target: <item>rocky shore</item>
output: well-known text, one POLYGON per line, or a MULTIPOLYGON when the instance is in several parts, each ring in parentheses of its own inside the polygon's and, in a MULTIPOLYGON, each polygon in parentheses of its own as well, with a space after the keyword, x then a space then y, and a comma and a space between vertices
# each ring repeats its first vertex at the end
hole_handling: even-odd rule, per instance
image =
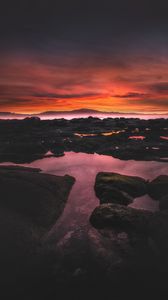
MULTIPOLYGON (((41 173, 39 169, 9 166, 0 166, 1 213, 1 227, 0 234, 2 245, 0 250, 1 274, 6 294, 10 285, 12 295, 14 290, 18 289, 23 298, 27 289, 27 299, 37 299, 39 293, 42 300, 43 293, 50 300, 52 291, 60 299, 67 299, 67 295, 72 298, 74 291, 77 295, 76 299, 96 298, 97 299, 108 298, 109 293, 119 297, 120 293, 127 294, 135 290, 150 291, 151 295, 163 291, 168 294, 167 284, 168 268, 168 178, 167 174, 159 176, 150 182, 140 177, 128 176, 116 173, 98 172, 95 183, 95 192, 100 201, 100 205, 93 211, 90 217, 90 223, 82 227, 76 227, 74 231, 67 232, 63 240, 56 244, 55 240, 46 239, 46 235, 62 213, 70 191, 75 179, 67 175, 63 177, 41 173), (147 194, 159 204, 160 211, 151 212, 133 208, 129 206, 136 198, 147 194), (36 290, 37 294, 32 294, 36 290)), ((26 163, 48 156, 62 156, 67 151, 104 154, 124 159, 167 161, 168 139, 168 120, 163 119, 153 120, 126 119, 122 118, 114 119, 109 118, 102 120, 95 118, 67 120, 46 120, 42 121, 38 118, 28 118, 24 120, 0 120, 0 162, 26 163)))
POLYGON ((103 154, 108 155, 125 160, 131 159, 140 160, 167 160, 168 134, 168 119, 140 120, 141 119, 112 118, 101 119, 92 117, 86 118, 67 120, 63 119, 47 120, 41 120, 37 117, 33 118, 27 118, 23 120, 0 120, 0 162, 9 161, 17 163, 31 162, 36 159, 41 158, 49 152, 50 155, 59 156, 64 155, 64 151, 68 151, 103 154))

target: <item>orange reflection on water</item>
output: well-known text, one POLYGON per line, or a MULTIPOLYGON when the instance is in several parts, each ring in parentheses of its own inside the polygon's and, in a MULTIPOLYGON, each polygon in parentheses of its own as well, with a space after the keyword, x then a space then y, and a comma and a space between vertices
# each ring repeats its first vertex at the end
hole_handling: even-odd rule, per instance
POLYGON ((160 136, 160 138, 164 140, 168 140, 168 136, 160 136))
POLYGON ((143 140, 147 137, 143 136, 130 136, 129 139, 138 140, 143 140))
POLYGON ((76 136, 83 137, 96 136, 100 135, 104 136, 108 136, 115 135, 120 133, 124 133, 126 131, 124 130, 116 130, 118 131, 112 130, 114 131, 107 132, 93 133, 77 133, 73 134, 76 136))

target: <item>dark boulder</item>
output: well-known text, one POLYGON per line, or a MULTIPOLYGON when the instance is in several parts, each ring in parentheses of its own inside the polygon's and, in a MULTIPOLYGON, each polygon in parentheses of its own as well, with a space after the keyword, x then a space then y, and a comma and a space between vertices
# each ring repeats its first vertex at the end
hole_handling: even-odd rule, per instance
POLYGON ((100 185, 97 190, 99 191, 96 194, 99 199, 100 197, 100 204, 109 203, 114 203, 123 205, 127 205, 131 203, 132 203, 134 198, 129 195, 125 192, 118 189, 110 186, 100 185))
POLYGON ((148 226, 150 219, 153 214, 154 213, 152 213, 148 211, 136 209, 133 208, 115 204, 103 204, 97 207, 96 207, 92 214, 90 218, 90 221, 93 226, 97 228, 105 228, 107 227, 119 230, 126 231, 132 230, 137 232, 148 233, 148 226))
POLYGON ((144 179, 139 177, 122 175, 117 173, 115 173, 99 172, 96 177, 95 188, 96 196, 100 199, 100 203, 116 203, 124 205, 127 205, 132 202, 134 197, 138 197, 142 196, 146 193, 146 189, 147 183, 144 179))
POLYGON ((54 155, 55 157, 59 157, 64 156, 64 148, 63 144, 57 143, 52 144, 49 148, 50 150, 54 155))

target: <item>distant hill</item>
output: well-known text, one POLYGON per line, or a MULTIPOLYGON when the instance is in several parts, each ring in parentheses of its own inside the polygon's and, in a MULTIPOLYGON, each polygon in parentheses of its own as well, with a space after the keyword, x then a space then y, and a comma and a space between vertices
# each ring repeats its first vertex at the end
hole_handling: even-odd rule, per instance
MULTIPOLYGON (((86 109, 84 109, 86 108, 82 109, 67 111, 48 111, 37 114, 40 116, 41 115, 51 115, 56 114, 54 115, 58 114, 60 115, 61 114, 95 114, 100 113, 104 113, 106 112, 96 111, 98 110, 86 109)), ((111 113, 113 113, 112 111, 111 113)))
POLYGON ((0 120, 2 118, 6 119, 10 118, 9 119, 13 118, 11 119, 18 118, 24 118, 31 115, 26 114, 13 113, 9 112, 0 112, 0 120))
POLYGON ((168 113, 162 114, 148 114, 132 113, 108 112, 104 112, 96 110, 84 108, 80 109, 68 111, 45 111, 40 113, 32 114, 23 114, 7 112, 0 112, 0 119, 23 119, 27 117, 38 117, 42 119, 66 118, 69 119, 76 118, 80 118, 84 117, 85 118, 91 116, 101 118, 109 117, 116 118, 124 117, 125 118, 142 118, 146 119, 155 118, 168 118, 168 113))
POLYGON ((15 113, 7 112, 0 112, 0 116, 4 116, 15 115, 15 113))
POLYGON ((37 116, 42 117, 44 116, 46 118, 48 116, 66 115, 83 115, 88 115, 105 114, 113 114, 113 112, 108 112, 108 113, 95 110, 89 109, 85 109, 86 108, 82 109, 67 111, 45 111, 40 113, 32 114, 23 114, 7 112, 0 112, 0 118, 10 118, 8 119, 15 118, 21 118, 37 116))

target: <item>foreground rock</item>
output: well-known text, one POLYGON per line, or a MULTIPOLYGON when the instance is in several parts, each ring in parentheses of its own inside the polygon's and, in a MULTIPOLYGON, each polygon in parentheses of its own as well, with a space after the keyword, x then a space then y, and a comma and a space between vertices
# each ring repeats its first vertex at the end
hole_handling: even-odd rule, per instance
POLYGON ((5 167, 1 166, 0 169, 0 189, 1 193, 0 204, 0 221, 1 219, 0 236, 1 243, 0 252, 0 261, 1 267, 0 274, 3 279, 3 286, 7 285, 8 286, 14 285, 14 288, 21 288, 22 284, 21 281, 27 282, 29 275, 32 281, 32 278, 37 276, 36 272, 40 270, 36 267, 38 263, 41 267, 44 262, 40 262, 40 254, 42 250, 42 239, 44 235, 56 221, 61 214, 63 210, 70 191, 74 182, 74 178, 67 175, 65 176, 57 176, 46 174, 42 174, 39 169, 26 168, 22 167, 15 167, 11 166, 5 167))
POLYGON ((33 169, 18 167, 0 167, 0 184, 1 198, 0 205, 13 210, 24 215, 25 217, 29 217, 34 223, 39 225, 43 227, 47 227, 52 225, 56 220, 60 214, 64 206, 71 188, 74 182, 74 178, 66 175, 64 177, 40 173, 38 169, 33 169))
POLYGON ((121 205, 113 204, 103 204, 97 207, 96 207, 92 214, 90 218, 90 221, 93 226, 97 228, 105 228, 107 227, 119 230, 127 231, 128 230, 134 230, 138 232, 147 233, 148 231, 148 225, 151 217, 154 214, 148 211, 136 209, 130 207, 126 207, 121 205))
POLYGON ((110 232, 116 231, 117 232, 124 232, 130 235, 132 241, 132 237, 138 241, 139 240, 142 247, 147 241, 147 248, 150 248, 152 252, 154 252, 158 259, 159 257, 159 263, 162 270, 168 271, 168 215, 168 210, 163 211, 159 211, 154 213, 148 211, 136 209, 119 205, 113 204, 103 204, 97 207, 96 207, 91 216, 90 219, 91 224, 97 229, 110 230, 110 232), (142 235, 147 240, 140 240, 142 235))
POLYGON ((100 203, 119 203, 117 204, 127 205, 132 202, 134 197, 138 197, 143 196, 146 192, 147 188, 146 190, 147 183, 144 179, 139 177, 122 175, 117 173, 115 173, 99 172, 96 177, 95 188, 96 196, 100 199, 100 203))
POLYGON ((23 163, 30 162, 34 160, 39 159, 43 157, 47 151, 47 149, 42 144, 35 141, 33 142, 31 141, 27 142, 23 141, 21 142, 14 143, 8 142, 6 145, 4 144, 0 152, 0 161, 8 161, 16 163, 23 163))
POLYGON ((168 195, 168 176, 166 175, 160 175, 151 182, 148 185, 148 193, 152 198, 156 200, 160 200, 163 197, 167 195, 168 195))

